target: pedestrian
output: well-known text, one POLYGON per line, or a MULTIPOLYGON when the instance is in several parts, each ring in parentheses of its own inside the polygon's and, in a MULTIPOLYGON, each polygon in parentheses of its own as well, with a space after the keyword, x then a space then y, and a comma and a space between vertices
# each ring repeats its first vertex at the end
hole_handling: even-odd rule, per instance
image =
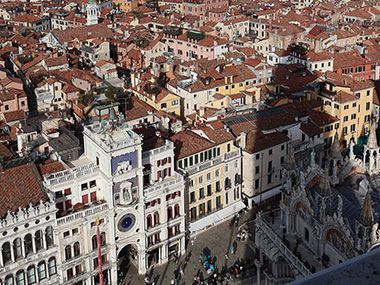
POLYGON ((231 254, 235 255, 234 254, 234 250, 235 250, 233 246, 231 246, 230 251, 231 249, 231 254))
POLYGON ((146 285, 147 283, 147 285, 150 284, 150 279, 148 274, 146 274, 144 280, 146 285))
POLYGON ((229 258, 227 254, 226 253, 225 257, 227 261, 228 259, 229 258))
POLYGON ((181 277, 183 277, 184 273, 183 266, 180 266, 179 270, 180 272, 181 277))
POLYGON ((191 243, 191 245, 194 246, 194 240, 192 238, 191 243))

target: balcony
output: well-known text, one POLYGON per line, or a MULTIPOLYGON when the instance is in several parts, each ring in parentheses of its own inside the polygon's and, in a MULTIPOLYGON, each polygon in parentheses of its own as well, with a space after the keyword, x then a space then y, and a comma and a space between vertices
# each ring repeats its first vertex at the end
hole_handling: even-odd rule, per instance
POLYGON ((171 191, 172 186, 177 185, 178 185, 182 182, 183 184, 183 177, 176 172, 173 173, 175 174, 170 177, 171 178, 166 178, 165 180, 160 182, 153 185, 148 185, 144 186, 144 196, 155 195, 160 195, 168 192, 171 191))
POLYGON ((80 177, 89 175, 98 171, 99 170, 99 166, 94 163, 90 163, 90 164, 83 165, 78 167, 72 168, 51 174, 48 174, 44 175, 44 183, 46 187, 48 186, 52 186, 58 184, 67 182, 80 178, 80 177))
POLYGON ((90 206, 89 208, 85 208, 82 210, 74 212, 63 217, 57 219, 57 225, 60 226, 69 223, 71 223, 76 220, 82 219, 86 217, 92 216, 96 214, 98 214, 104 211, 108 210, 108 206, 109 205, 104 202, 102 202, 102 204, 95 206, 90 206))
POLYGON ((221 155, 210 160, 208 160, 202 163, 197 164, 196 166, 188 167, 184 170, 188 175, 192 175, 201 171, 203 171, 210 168, 223 162, 223 163, 230 160, 240 157, 240 151, 238 150, 233 152, 232 152, 221 155))

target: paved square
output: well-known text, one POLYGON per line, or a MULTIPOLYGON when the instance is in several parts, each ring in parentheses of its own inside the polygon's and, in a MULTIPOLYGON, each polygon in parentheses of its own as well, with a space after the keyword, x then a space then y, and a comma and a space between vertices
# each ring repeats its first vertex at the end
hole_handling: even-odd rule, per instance
MULTIPOLYGON (((229 227, 229 221, 224 222, 201 233, 189 241, 187 247, 186 254, 180 257, 178 264, 172 261, 162 265, 155 265, 150 274, 156 285, 164 285, 171 284, 171 280, 175 278, 175 272, 179 265, 183 264, 185 258, 190 252, 191 256, 187 265, 184 270, 184 275, 179 279, 179 284, 192 284, 194 276, 199 273, 205 278, 210 277, 199 261, 201 253, 206 249, 210 252, 211 259, 215 259, 215 266, 220 271, 223 266, 231 267, 238 258, 246 260, 250 258, 254 259, 254 242, 250 240, 244 242, 236 240, 238 228, 248 219, 248 214, 244 214, 240 219, 238 227, 232 226, 232 228, 229 227), (237 244, 236 255, 232 255, 230 251, 230 246, 236 241, 237 244), (228 255, 228 259, 226 259, 225 255, 228 255)), ((122 284, 134 285, 135 284, 144 284, 144 276, 137 274, 137 270, 131 265, 126 275, 126 278, 122 284)), ((249 223, 249 232, 254 234, 253 227, 253 223, 249 223)))

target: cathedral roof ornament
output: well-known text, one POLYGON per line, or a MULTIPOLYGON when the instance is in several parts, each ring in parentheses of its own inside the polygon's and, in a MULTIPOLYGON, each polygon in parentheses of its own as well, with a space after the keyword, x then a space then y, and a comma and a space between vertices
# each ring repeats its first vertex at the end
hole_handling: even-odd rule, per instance
POLYGON ((331 147, 330 153, 330 157, 333 159, 342 159, 341 149, 339 140, 337 131, 335 134, 333 143, 331 147))

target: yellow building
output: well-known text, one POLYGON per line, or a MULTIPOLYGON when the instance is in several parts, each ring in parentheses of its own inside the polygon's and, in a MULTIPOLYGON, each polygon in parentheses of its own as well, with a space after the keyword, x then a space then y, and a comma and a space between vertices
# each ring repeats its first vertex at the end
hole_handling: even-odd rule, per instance
POLYGON ((145 81, 136 86, 133 90, 134 95, 138 97, 141 100, 145 102, 157 110, 164 111, 173 115, 181 116, 181 100, 180 96, 174 94, 163 88, 162 88, 155 84, 149 81, 145 81))
POLYGON ((186 191, 187 218, 190 223, 190 231, 195 232, 228 218, 244 207, 244 205, 241 201, 241 152, 239 148, 234 145, 234 136, 218 122, 214 122, 207 126, 190 130, 186 130, 176 134, 171 138, 176 148, 176 163, 177 169, 187 176, 186 191))
POLYGON ((113 0, 113 3, 120 11, 125 12, 130 12, 134 9, 143 4, 143 1, 139 0, 113 0))
POLYGON ((325 138, 330 144, 333 140, 333 137, 337 131, 341 143, 344 149, 348 146, 351 139, 352 139, 356 142, 359 137, 369 134, 371 116, 373 113, 373 94, 374 86, 372 82, 370 81, 363 82, 354 80, 350 77, 344 75, 340 75, 332 72, 327 72, 325 75, 325 80, 321 83, 315 94, 317 100, 320 100, 323 104, 320 110, 330 115, 339 119, 339 125, 335 124, 333 129, 324 130, 325 138), (326 137, 327 132, 331 137, 326 137))

